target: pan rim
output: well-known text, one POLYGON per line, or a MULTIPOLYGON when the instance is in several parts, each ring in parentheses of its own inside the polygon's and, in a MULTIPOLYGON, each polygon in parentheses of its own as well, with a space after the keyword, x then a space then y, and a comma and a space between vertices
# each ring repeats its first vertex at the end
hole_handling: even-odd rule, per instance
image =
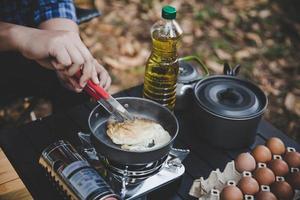
MULTIPOLYGON (((126 152, 134 154, 147 153, 153 152, 164 148, 168 146, 172 145, 178 134, 179 130, 179 123, 174 113, 169 110, 169 109, 154 101, 147 99, 139 97, 117 97, 116 100, 130 99, 135 100, 140 100, 148 102, 156 105, 160 107, 169 113, 172 118, 174 118, 176 125, 176 131, 174 135, 169 142, 164 145, 154 148, 150 150, 136 151, 132 151, 119 148, 112 146, 110 146, 100 140, 95 133, 91 126, 91 118, 95 110, 101 106, 102 108, 102 105, 100 104, 96 105, 89 114, 88 121, 89 128, 92 133, 93 137, 94 137, 100 142, 106 146, 122 152, 126 152)), ((104 120, 101 124, 107 122, 107 120, 104 120)), ((105 112, 107 112, 106 109, 105 112)), ((97 126, 98 127, 101 125, 97 126)))

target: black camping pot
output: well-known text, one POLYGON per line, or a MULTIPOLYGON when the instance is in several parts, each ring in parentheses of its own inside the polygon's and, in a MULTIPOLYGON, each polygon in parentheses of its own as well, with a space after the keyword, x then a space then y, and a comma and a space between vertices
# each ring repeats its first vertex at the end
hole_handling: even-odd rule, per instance
POLYGON ((221 148, 230 149, 248 147, 254 142, 258 125, 267 106, 267 97, 259 87, 248 81, 234 76, 235 74, 232 70, 228 70, 228 66, 223 70, 228 75, 218 75, 210 76, 199 81, 195 86, 193 92, 193 103, 192 107, 193 113, 191 120, 196 129, 199 136, 215 146, 221 148))
POLYGON ((179 127, 178 122, 175 116, 171 111, 159 104, 153 101, 141 98, 133 97, 119 97, 121 98, 116 98, 128 111, 136 117, 140 118, 149 119, 155 121, 161 125, 171 136, 171 140, 164 145, 157 148, 154 148, 148 151, 130 151, 122 149, 120 145, 114 144, 106 133, 107 129, 107 122, 110 117, 110 115, 100 104, 93 109, 89 117, 88 121, 91 132, 91 141, 97 152, 102 156, 112 162, 123 165, 142 165, 151 163, 159 160, 166 157, 169 153, 172 147, 173 142, 177 135, 179 127))

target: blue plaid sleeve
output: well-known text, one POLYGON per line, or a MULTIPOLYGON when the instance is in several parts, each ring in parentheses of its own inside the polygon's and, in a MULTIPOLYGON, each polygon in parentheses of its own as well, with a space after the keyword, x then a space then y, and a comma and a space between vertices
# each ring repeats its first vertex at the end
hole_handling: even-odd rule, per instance
POLYGON ((73 20, 75 22, 77 22, 77 19, 74 4, 72 0, 38 0, 36 8, 34 12, 34 21, 36 25, 38 25, 44 21, 55 18, 65 18, 73 20))

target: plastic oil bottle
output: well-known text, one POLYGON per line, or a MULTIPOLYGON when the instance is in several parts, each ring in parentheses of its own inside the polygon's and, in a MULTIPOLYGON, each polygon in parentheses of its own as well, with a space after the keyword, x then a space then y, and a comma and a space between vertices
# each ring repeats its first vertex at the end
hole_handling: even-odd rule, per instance
POLYGON ((175 105, 176 95, 176 85, 179 68, 177 50, 178 43, 182 35, 182 31, 180 27, 176 21, 176 9, 171 6, 166 6, 162 8, 162 17, 163 19, 154 24, 151 29, 152 45, 152 51, 150 56, 146 64, 143 95, 144 97, 155 101, 167 107, 171 110, 173 110, 175 105))

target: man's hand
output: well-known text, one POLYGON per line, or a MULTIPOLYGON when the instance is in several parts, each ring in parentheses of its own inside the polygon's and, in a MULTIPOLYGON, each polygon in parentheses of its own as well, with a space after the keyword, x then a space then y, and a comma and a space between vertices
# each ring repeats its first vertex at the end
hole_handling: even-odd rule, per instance
POLYGON ((98 64, 90 53, 86 46, 83 43, 77 33, 70 31, 48 30, 44 30, 34 29, 23 34, 23 39, 19 46, 20 52, 27 58, 35 60, 40 64, 45 67, 59 71, 64 71, 65 75, 72 77, 76 72, 82 68, 82 77, 80 78, 79 85, 82 87, 84 87, 87 81, 91 78, 94 83, 99 84, 98 73, 97 75, 96 66, 100 64, 98 64))
MULTIPOLYGON (((77 92, 81 92, 82 91, 82 87, 80 86, 75 78, 68 76, 67 71, 57 71, 57 74, 63 86, 70 90, 77 92)), ((102 65, 100 65, 96 60, 93 62, 97 62, 95 63, 95 67, 98 77, 98 78, 100 81, 99 85, 105 89, 106 90, 108 89, 111 83, 111 79, 108 73, 102 65)))

